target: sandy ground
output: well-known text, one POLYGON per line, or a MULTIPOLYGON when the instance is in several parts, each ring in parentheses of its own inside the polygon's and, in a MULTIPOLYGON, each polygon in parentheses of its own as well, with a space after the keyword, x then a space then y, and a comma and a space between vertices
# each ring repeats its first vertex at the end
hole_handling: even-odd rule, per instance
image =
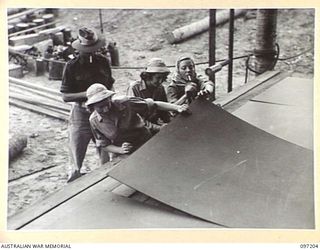
MULTIPOLYGON (((65 186, 67 177, 66 172, 68 165, 68 154, 67 123, 12 106, 9 107, 9 136, 19 134, 28 135, 28 144, 21 155, 8 165, 8 216, 12 215, 65 186)), ((140 66, 144 67, 149 59, 153 57, 162 57, 168 65, 174 65, 177 58, 184 54, 192 55, 196 62, 208 62, 208 33, 206 32, 181 43, 173 45, 168 43, 164 34, 169 31, 205 17, 209 14, 207 10, 135 10, 110 9, 102 11, 104 29, 106 37, 109 41, 115 41, 119 50, 121 66, 134 67, 140 66)), ((277 33, 277 41, 280 46, 280 58, 286 58, 300 53, 314 46, 314 11, 310 9, 281 9, 278 14, 277 33)), ((59 16, 63 24, 72 29, 75 38, 76 32, 80 26, 88 26, 100 29, 98 10, 60 9, 59 16)), ((254 48, 256 20, 241 17, 235 21, 235 56, 245 55, 254 48)), ((294 71, 296 76, 313 78, 313 49, 301 56, 287 60, 280 60, 275 68, 285 71, 294 71)), ((130 82, 139 78, 140 70, 132 69, 113 69, 113 75, 116 80, 115 86, 116 90, 123 93, 130 82)), ((227 58, 228 52, 228 25, 223 25, 217 29, 217 59, 227 58)), ((47 75, 36 77, 30 72, 22 79, 44 86, 59 89, 60 81, 49 81, 47 75)), ((245 68, 245 59, 234 61, 234 88, 244 84, 245 68)), ((217 96, 226 93, 227 84, 227 70, 223 70, 216 75, 217 96)), ((90 144, 84 164, 84 168, 89 167, 93 169, 98 168, 94 145, 90 144)), ((196 70, 202 74, 206 65, 199 65, 196 70)), ((251 74, 251 79, 255 76, 251 74)))

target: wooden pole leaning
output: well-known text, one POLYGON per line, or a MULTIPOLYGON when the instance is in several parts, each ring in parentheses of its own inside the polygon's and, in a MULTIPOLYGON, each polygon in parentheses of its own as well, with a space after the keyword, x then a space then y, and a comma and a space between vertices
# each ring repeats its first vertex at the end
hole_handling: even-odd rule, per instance
MULTIPOLYGON (((188 38, 206 31, 209 29, 209 15, 208 17, 174 30, 174 31, 170 32, 166 34, 167 39, 171 44, 180 42, 187 39, 188 38)), ((216 25, 220 25, 225 23, 229 21, 229 11, 227 10, 222 10, 216 13, 216 25)), ((246 13, 247 9, 237 9, 234 14, 236 18, 246 13)))

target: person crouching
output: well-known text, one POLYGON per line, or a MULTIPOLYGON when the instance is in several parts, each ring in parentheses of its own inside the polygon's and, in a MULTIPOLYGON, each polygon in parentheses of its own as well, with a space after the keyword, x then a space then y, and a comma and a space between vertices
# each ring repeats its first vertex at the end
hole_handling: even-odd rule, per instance
POLYGON ((188 105, 177 105, 154 100, 152 99, 143 99, 139 97, 131 97, 119 94, 109 90, 104 85, 97 83, 95 83, 88 88, 86 92, 87 98, 86 106, 91 113, 89 120, 96 142, 96 146, 100 149, 101 153, 129 154, 138 148, 153 136, 146 124, 144 117, 151 113, 156 109, 164 111, 172 111, 189 114, 188 105))

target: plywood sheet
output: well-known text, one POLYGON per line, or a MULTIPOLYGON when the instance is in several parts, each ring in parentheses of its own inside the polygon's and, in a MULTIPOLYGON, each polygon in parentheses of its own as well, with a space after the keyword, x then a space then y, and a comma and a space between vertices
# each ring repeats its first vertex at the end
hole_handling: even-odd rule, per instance
POLYGON ((272 103, 286 105, 302 107, 312 109, 313 103, 313 79, 305 79, 293 77, 288 77, 286 78, 259 95, 251 99, 253 100, 272 103))
POLYGON ((182 213, 162 209, 135 201, 131 199, 122 197, 109 192, 106 189, 105 185, 107 181, 105 180, 100 182, 51 211, 25 226, 20 230, 62 230, 66 229, 70 230, 93 229, 120 229, 143 228, 214 228, 219 227, 211 223, 206 222, 182 213))
POLYGON ((233 114, 255 126, 283 139, 309 149, 313 150, 313 114, 312 109, 284 105, 280 105, 250 101, 235 111, 233 114))
POLYGON ((241 120, 209 102, 197 99, 191 106, 193 114, 188 117, 179 116, 163 129, 154 137, 109 173, 114 178, 151 197, 180 210, 216 223, 235 228, 314 228, 313 163, 313 155, 311 151, 285 141, 267 133, 241 120))

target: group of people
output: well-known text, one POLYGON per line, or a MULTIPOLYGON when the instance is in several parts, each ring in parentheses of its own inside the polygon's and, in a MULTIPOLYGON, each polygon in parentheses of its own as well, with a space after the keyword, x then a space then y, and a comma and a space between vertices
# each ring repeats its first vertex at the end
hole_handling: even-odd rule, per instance
POLYGON ((188 104, 197 96, 209 97, 213 92, 215 86, 212 82, 201 77, 196 74, 194 60, 189 57, 181 57, 176 64, 177 71, 166 90, 163 84, 171 72, 162 59, 158 58, 151 59, 145 69, 140 75, 140 80, 131 83, 128 87, 126 95, 116 93, 109 60, 98 51, 105 45, 105 39, 97 34, 94 30, 87 28, 80 28, 78 38, 72 44, 73 48, 78 52, 78 56, 68 62, 65 67, 60 91, 64 101, 73 103, 70 115, 69 128, 70 171, 68 177, 68 183, 81 176, 81 167, 91 138, 95 143, 101 164, 107 162, 111 154, 129 154, 138 148, 153 136, 177 114, 189 114, 188 104))

